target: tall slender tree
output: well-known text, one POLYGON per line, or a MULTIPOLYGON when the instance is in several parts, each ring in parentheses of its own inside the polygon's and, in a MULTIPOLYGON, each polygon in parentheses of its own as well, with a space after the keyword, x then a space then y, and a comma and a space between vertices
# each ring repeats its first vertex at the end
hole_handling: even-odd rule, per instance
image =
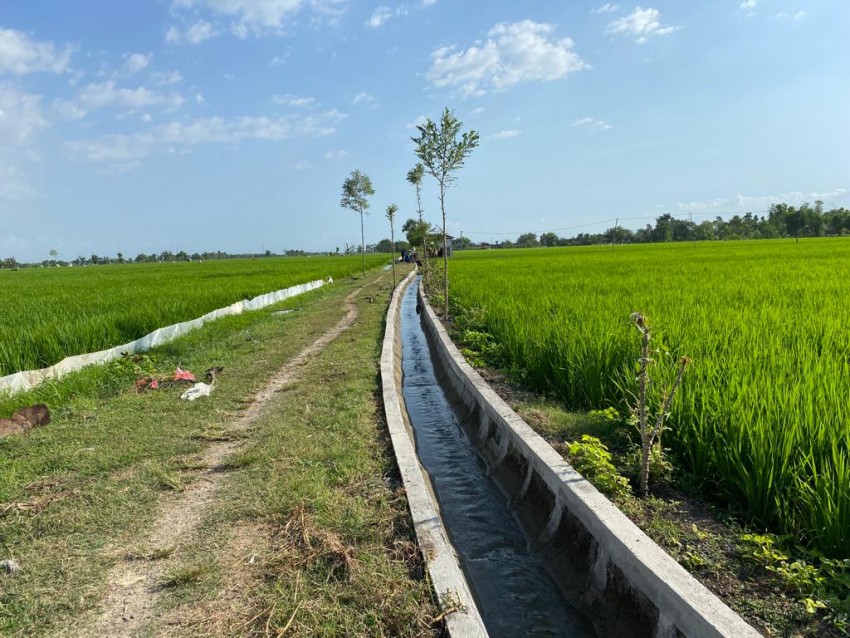
POLYGON ((394 226, 395 215, 398 210, 398 206, 394 204, 390 204, 386 210, 386 216, 390 223, 391 235, 392 270, 393 274, 393 289, 396 285, 396 271, 395 266, 396 262, 395 255, 394 226))
POLYGON ((449 308, 448 275, 448 247, 446 231, 446 221, 445 198, 446 190, 457 181, 456 171, 464 165, 465 160, 479 142, 479 134, 474 130, 461 133, 463 123, 456 118, 453 112, 445 108, 438 125, 429 118, 424 125, 418 125, 419 136, 410 138, 416 145, 416 153, 428 173, 436 179, 439 185, 439 196, 442 218, 443 251, 444 265, 443 281, 444 303, 444 317, 448 320, 449 308))
POLYGON ((341 207, 349 209, 360 214, 361 226, 361 241, 362 273, 365 278, 365 247, 364 214, 368 214, 369 202, 368 197, 374 195, 375 192, 370 179, 367 174, 363 173, 359 170, 354 170, 344 182, 342 188, 342 194, 340 202, 341 207))
POLYGON ((417 163, 407 174, 407 181, 415 187, 417 203, 417 210, 419 226, 422 233, 422 241, 421 250, 424 256, 426 283, 428 282, 429 270, 427 243, 427 226, 423 219, 423 212, 421 197, 421 187, 425 169, 422 163, 417 163))

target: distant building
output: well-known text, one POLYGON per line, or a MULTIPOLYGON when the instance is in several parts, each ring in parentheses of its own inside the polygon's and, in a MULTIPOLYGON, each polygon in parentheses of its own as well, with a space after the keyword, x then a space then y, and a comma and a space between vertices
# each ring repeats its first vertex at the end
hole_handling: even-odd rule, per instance
MULTIPOLYGON (((446 234, 446 239, 448 255, 449 258, 453 257, 453 243, 455 238, 453 236, 446 234)), ((437 257, 443 257, 443 246, 442 237, 439 237, 438 242, 439 247, 437 253, 437 257)))

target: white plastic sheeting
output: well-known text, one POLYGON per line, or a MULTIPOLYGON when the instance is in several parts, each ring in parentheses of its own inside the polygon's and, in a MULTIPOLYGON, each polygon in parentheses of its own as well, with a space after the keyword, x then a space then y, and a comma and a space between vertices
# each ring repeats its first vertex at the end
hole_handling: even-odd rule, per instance
POLYGON ((257 310, 315 289, 334 281, 329 277, 327 281, 317 280, 264 294, 249 300, 239 301, 227 307, 212 311, 196 319, 160 328, 137 340, 102 351, 69 357, 50 367, 38 370, 23 371, 0 378, 0 393, 14 394, 32 389, 47 379, 55 379, 93 364, 101 364, 120 358, 123 353, 140 353, 173 340, 211 321, 227 316, 240 314, 245 311, 257 310))

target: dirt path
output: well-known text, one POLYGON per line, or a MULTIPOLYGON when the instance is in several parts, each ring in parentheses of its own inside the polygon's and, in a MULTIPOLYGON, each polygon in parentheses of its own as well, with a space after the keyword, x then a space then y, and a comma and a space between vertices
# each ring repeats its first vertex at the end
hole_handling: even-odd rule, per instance
MULTIPOLYGON (((107 593, 96 616, 81 629, 73 631, 75 636, 131 637, 137 634, 154 616, 163 577, 172 562, 168 559, 158 560, 121 560, 110 573, 107 582, 107 593)), ((182 547, 192 539, 206 509, 212 505, 226 477, 220 470, 223 461, 241 445, 241 441, 224 441, 211 444, 201 458, 205 469, 199 473, 197 480, 165 504, 150 530, 141 541, 150 554, 160 550, 169 552, 169 558, 178 556, 182 547)), ((347 313, 336 325, 317 339, 280 369, 254 397, 250 405, 230 427, 228 433, 237 433, 246 429, 257 419, 266 403, 295 378, 298 370, 352 325, 359 314, 353 301, 365 286, 352 292, 345 298, 344 305, 347 313)), ((382 280, 382 276, 370 285, 382 280)))

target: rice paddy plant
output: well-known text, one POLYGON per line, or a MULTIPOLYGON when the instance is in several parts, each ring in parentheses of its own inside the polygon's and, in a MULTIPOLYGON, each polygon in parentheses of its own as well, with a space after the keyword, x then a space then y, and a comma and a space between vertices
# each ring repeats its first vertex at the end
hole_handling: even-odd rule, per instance
POLYGON ((635 309, 647 315, 672 359, 688 354, 693 360, 670 415, 670 435, 664 439, 690 471, 703 478, 708 490, 771 530, 796 537, 832 557, 850 558, 850 429, 850 240, 828 237, 796 244, 790 241, 740 242, 466 252, 455 257, 452 281, 454 299, 465 308, 475 308, 514 369, 529 387, 555 396, 573 408, 585 410, 613 407, 627 413, 625 389, 635 390, 635 358, 639 345, 628 320, 635 309))
MULTIPOLYGON (((196 318, 208 312, 257 295, 321 278, 342 278, 358 271, 360 265, 358 257, 292 257, 179 263, 118 265, 64 268, 37 268, 0 272, 0 376, 23 370, 49 366, 68 356, 105 349, 137 339, 160 327, 196 318)), ((384 255, 368 255, 367 266, 372 267, 387 261, 384 255)))

